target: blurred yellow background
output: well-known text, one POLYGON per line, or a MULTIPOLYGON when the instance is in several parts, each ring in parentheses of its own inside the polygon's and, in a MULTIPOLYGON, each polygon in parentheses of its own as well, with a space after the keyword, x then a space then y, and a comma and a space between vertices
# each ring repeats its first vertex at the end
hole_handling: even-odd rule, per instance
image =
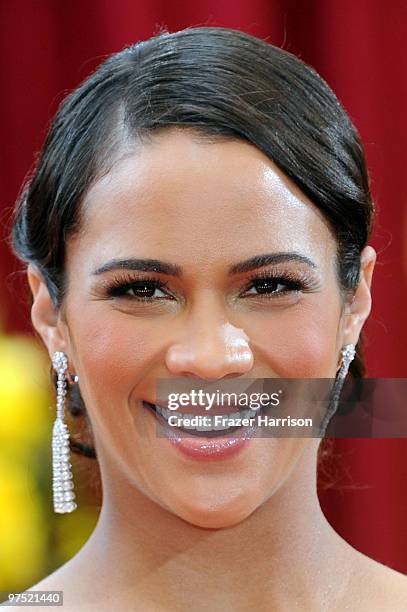
POLYGON ((95 526, 99 512, 97 500, 92 498, 92 489, 80 487, 86 476, 86 469, 75 469, 79 464, 75 456, 71 454, 78 509, 70 514, 54 514, 52 503, 52 490, 51 449, 52 427, 56 412, 54 394, 51 383, 49 357, 36 339, 25 336, 7 335, 0 333, 0 591, 23 591, 62 565, 78 551, 87 539, 95 526))

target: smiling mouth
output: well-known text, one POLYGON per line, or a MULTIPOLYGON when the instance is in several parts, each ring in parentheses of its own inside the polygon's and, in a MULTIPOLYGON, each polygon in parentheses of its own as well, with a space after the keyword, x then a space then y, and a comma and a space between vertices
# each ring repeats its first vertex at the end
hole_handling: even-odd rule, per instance
POLYGON ((237 419, 249 419, 255 417, 259 411, 249 410, 249 409, 215 415, 216 414, 206 415, 201 415, 188 413, 184 413, 171 411, 165 408, 143 400, 142 403, 144 407, 152 412, 160 424, 171 431, 177 431, 192 436, 213 438, 211 437, 224 437, 235 432, 241 432, 247 429, 247 425, 229 426, 228 422, 231 418, 233 423, 237 419), (168 423, 169 416, 176 416, 183 420, 197 418, 205 416, 205 424, 198 423, 194 426, 173 426, 168 423), (222 416, 221 422, 215 423, 215 416, 222 416))

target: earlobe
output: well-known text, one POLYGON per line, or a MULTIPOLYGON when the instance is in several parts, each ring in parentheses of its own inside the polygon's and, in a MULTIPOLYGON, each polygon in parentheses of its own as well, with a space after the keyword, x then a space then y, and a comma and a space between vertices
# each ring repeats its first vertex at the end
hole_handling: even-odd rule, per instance
POLYGON ((350 343, 356 345, 363 326, 371 311, 371 285, 373 272, 376 260, 376 251, 369 245, 363 249, 361 254, 360 277, 359 283, 356 289, 352 300, 348 307, 344 330, 344 339, 343 344, 350 343))
POLYGON ((33 302, 31 310, 31 318, 34 327, 41 337, 51 356, 54 352, 65 348, 65 343, 61 328, 59 314, 52 301, 47 286, 43 277, 39 271, 30 263, 27 269, 27 277, 33 298, 33 302))

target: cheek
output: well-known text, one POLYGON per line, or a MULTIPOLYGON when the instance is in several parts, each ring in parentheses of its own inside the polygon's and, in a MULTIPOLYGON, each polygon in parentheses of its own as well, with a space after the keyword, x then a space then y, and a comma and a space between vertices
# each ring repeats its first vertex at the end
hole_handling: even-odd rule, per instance
POLYGON ((308 302, 306 306, 296 308, 264 320, 261 326, 259 321, 253 322, 250 334, 254 345, 258 347, 260 353, 267 366, 272 369, 275 375, 282 378, 321 378, 334 376, 338 357, 337 352, 340 311, 339 303, 324 307, 316 303, 308 302))
POLYGON ((132 391, 149 371, 150 363, 155 353, 154 331, 152 334, 152 325, 140 320, 135 321, 121 313, 103 313, 99 311, 88 314, 71 321, 72 338, 75 349, 76 356, 75 360, 79 377, 83 381, 84 389, 91 404, 103 405, 107 397, 116 404, 126 403, 132 391))

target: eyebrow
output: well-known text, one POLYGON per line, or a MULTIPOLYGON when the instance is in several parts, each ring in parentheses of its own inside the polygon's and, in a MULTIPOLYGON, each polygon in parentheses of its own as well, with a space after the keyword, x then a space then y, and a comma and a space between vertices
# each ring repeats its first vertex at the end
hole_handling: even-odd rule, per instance
POLYGON ((237 274, 247 272, 268 265, 277 264, 285 262, 296 262, 303 263, 313 268, 317 268, 317 265, 308 257, 296 252, 277 252, 275 253, 265 254, 259 255, 247 260, 232 265, 229 269, 229 274, 237 274))
POLYGON ((94 275, 100 275, 106 272, 119 269, 155 272, 178 277, 182 276, 182 271, 181 267, 174 264, 167 263, 156 259, 141 259, 132 258, 128 259, 114 259, 104 264, 96 269, 91 273, 94 275))
MULTIPOLYGON (((142 259, 131 258, 127 259, 114 259, 95 269, 91 275, 100 275, 113 270, 133 270, 149 272, 156 272, 171 276, 178 277, 182 277, 182 269, 180 266, 154 259, 142 259)), ((297 262, 305 264, 313 268, 317 268, 317 266, 311 259, 306 256, 296 252, 278 252, 266 254, 258 255, 246 260, 237 263, 231 266, 228 270, 228 275, 233 275, 247 272, 268 265, 277 264, 285 262, 297 262)))

